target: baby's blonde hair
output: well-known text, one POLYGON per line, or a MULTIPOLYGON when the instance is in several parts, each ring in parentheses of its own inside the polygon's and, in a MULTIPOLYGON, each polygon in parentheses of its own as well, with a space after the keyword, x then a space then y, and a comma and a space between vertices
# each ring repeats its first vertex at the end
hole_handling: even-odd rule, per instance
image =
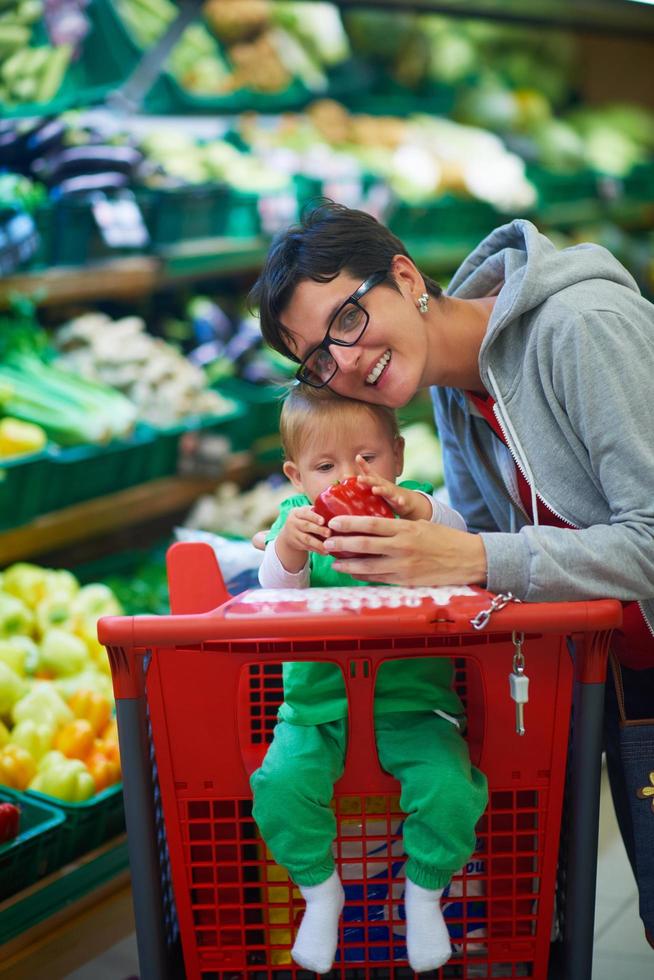
POLYGON ((280 416, 280 434, 285 459, 295 461, 307 440, 318 427, 335 420, 347 413, 372 416, 380 421, 387 430, 391 441, 400 438, 398 422, 394 410, 388 407, 364 402, 340 396, 326 387, 318 389, 299 383, 293 383, 285 397, 280 416))

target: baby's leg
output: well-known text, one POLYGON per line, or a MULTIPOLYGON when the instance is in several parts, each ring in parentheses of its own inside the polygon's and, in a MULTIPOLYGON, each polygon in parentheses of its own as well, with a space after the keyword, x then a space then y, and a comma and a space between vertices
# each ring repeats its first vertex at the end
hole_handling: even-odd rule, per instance
POLYGON ((400 807, 407 814, 404 825, 404 842, 407 855, 405 903, 408 959, 415 972, 436 969, 448 960, 451 954, 450 939, 440 906, 442 892, 454 873, 465 864, 474 850, 476 841, 475 827, 487 804, 486 778, 470 764, 467 745, 453 724, 432 713, 404 713, 378 716, 376 723, 378 749, 381 765, 401 782, 400 807))
POLYGON ((287 870, 306 900, 306 908, 292 951, 293 959, 301 966, 319 973, 329 972, 333 963, 338 941, 338 924, 344 901, 343 888, 335 870, 332 845, 336 830, 335 817, 330 807, 334 782, 342 775, 347 722, 343 720, 318 726, 299 726, 279 721, 262 766, 250 777, 254 800, 253 816, 275 861, 287 870))

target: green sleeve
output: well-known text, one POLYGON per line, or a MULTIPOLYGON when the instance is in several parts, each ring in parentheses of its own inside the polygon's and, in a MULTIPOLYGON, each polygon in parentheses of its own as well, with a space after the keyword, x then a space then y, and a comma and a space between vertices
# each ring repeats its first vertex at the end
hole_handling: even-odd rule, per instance
POLYGON ((430 495, 434 494, 434 487, 430 483, 426 483, 409 480, 400 482, 397 486, 416 491, 421 491, 430 495))
POLYGON ((273 540, 278 536, 286 521, 291 510, 303 506, 311 505, 308 497, 299 493, 298 495, 287 498, 281 503, 279 515, 266 535, 266 544, 273 540))

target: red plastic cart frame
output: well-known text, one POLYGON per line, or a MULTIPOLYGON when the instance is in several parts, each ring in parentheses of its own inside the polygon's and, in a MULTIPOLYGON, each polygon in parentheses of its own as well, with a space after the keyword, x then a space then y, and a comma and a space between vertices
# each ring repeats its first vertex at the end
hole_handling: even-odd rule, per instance
MULTIPOLYGON (((343 610, 327 619, 323 614, 299 614, 291 604, 269 610, 234 599, 227 592, 213 550, 206 543, 176 544, 168 552, 168 573, 172 614, 168 616, 112 617, 99 621, 99 640, 107 647, 112 668, 123 770, 126 817, 139 955, 143 980, 161 980, 171 975, 171 959, 164 928, 160 854, 157 836, 145 689, 146 665, 151 649, 225 641, 323 636, 338 637, 383 637, 474 634, 470 620, 493 600, 492 594, 476 588, 440 609, 430 602, 383 610, 362 619, 361 610, 343 610)), ((565 870, 565 912, 560 974, 563 980, 587 980, 591 977, 601 762, 602 716, 607 657, 611 631, 621 624, 622 610, 619 601, 607 600, 549 604, 510 603, 494 612, 485 626, 485 634, 548 634, 568 637, 574 664, 573 724, 568 766, 570 822, 567 828, 569 843, 565 870)), ((348 792, 366 793, 359 774, 369 771, 375 791, 397 785, 371 761, 370 745, 374 745, 372 682, 360 670, 343 670, 349 698, 362 682, 370 689, 370 697, 357 702, 364 709, 351 716, 345 772, 338 786, 348 792), (348 771, 358 773, 356 786, 348 784, 348 771)), ((233 752, 234 765, 242 766, 241 752, 233 752)))

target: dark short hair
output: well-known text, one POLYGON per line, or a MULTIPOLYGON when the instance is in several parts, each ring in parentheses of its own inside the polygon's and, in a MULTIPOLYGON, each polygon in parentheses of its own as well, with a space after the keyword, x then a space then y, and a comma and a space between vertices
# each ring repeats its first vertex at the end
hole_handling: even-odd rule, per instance
MULTIPOLYGON (((278 234, 272 243, 260 276, 250 292, 249 300, 252 307, 258 306, 263 337, 272 348, 295 360, 288 347, 289 332, 281 320, 282 313, 291 301, 296 288, 302 281, 329 282, 343 271, 362 281, 377 271, 390 268, 393 257, 398 254, 411 257, 400 239, 368 213, 329 201, 324 201, 301 216, 300 223, 278 234)), ((435 298, 441 295, 442 289, 434 280, 423 276, 426 290, 435 298)), ((398 289, 389 272, 388 285, 398 289)))

